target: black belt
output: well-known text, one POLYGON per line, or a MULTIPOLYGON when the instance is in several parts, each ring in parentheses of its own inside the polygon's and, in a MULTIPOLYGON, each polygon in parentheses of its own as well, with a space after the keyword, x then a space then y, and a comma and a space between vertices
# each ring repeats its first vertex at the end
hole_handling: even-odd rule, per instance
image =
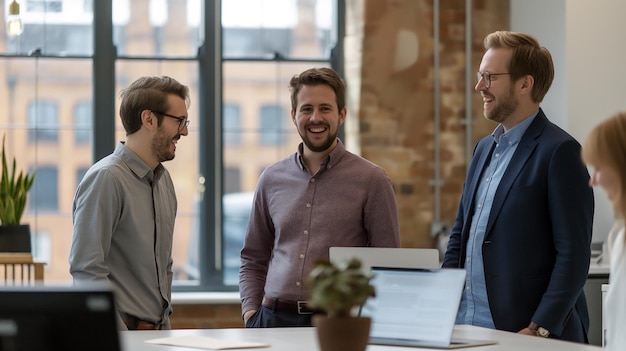
POLYGON ((323 313, 323 311, 316 309, 311 308, 307 306, 307 301, 294 301, 275 299, 267 296, 263 296, 262 305, 275 311, 284 312, 294 313, 299 314, 306 314, 323 313))
POLYGON ((161 330, 164 326, 161 324, 157 324, 150 322, 142 320, 132 315, 120 312, 120 316, 129 330, 161 330))

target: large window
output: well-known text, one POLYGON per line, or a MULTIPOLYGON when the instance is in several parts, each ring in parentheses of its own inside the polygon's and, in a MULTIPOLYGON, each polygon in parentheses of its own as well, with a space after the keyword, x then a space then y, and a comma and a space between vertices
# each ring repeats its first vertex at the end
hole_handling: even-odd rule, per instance
MULTIPOLYGON (((147 75, 168 75, 189 86, 191 94, 189 135, 179 141, 175 159, 164 164, 171 174, 177 191, 178 205, 174 249, 175 291, 237 290, 238 255, 242 244, 254 190, 260 173, 264 167, 294 152, 300 139, 290 120, 290 99, 287 85, 291 76, 311 67, 329 66, 339 60, 331 55, 339 37, 336 0, 85 0, 19 0, 23 30, 19 35, 0 34, 0 91, 0 101, 6 112, 0 114, 0 128, 6 135, 8 156, 17 155, 18 168, 38 171, 23 221, 30 224, 33 233, 43 233, 35 255, 46 258, 46 280, 68 282, 71 278, 67 264, 72 230, 72 201, 78 183, 90 165, 112 152, 117 142, 125 140, 126 135, 118 116, 120 91, 137 78, 147 75)), ((0 0, 7 20, 8 0, 0 0)))

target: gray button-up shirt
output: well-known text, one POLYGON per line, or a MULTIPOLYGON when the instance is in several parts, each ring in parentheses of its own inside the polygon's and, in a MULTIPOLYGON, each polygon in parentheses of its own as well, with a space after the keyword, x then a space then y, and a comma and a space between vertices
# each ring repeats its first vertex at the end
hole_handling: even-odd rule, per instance
POLYGON ((91 166, 79 185, 73 202, 73 217, 74 229, 69 260, 71 273, 77 286, 92 282, 108 282, 114 291, 118 310, 149 322, 163 324, 168 327, 171 310, 172 258, 172 243, 177 204, 174 186, 168 172, 161 164, 153 171, 136 155, 120 142, 113 153, 91 166))

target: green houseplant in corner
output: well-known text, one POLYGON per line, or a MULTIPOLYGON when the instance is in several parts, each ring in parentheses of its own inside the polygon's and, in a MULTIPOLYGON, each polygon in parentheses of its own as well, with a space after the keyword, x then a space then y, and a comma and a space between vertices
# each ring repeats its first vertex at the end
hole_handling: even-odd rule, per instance
POLYGON ((361 262, 357 259, 352 259, 336 265, 328 261, 317 261, 314 268, 307 279, 307 284, 310 294, 309 306, 326 311, 326 316, 316 314, 313 318, 313 323, 317 330, 319 344, 322 351, 364 351, 367 347, 371 318, 353 316, 353 312, 356 307, 364 304, 369 297, 375 296, 375 289, 370 283, 372 276, 361 269, 361 262))
POLYGON ((5 138, 3 135, 2 155, 2 169, 0 179, 0 252, 31 252, 30 233, 30 229, 29 225, 20 223, 23 212, 25 208, 27 198, 27 194, 34 182, 35 174, 28 174, 21 171, 17 174, 16 167, 16 159, 13 157, 12 168, 9 170, 5 147, 5 138))

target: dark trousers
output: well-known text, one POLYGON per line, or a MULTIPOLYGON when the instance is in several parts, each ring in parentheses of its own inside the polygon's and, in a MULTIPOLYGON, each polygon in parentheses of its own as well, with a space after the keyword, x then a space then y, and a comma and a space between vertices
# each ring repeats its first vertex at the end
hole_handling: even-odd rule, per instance
POLYGON ((246 324, 246 328, 261 328, 284 327, 308 327, 312 326, 311 319, 313 314, 301 314, 290 312, 280 311, 264 306, 260 306, 256 313, 249 318, 246 324))

